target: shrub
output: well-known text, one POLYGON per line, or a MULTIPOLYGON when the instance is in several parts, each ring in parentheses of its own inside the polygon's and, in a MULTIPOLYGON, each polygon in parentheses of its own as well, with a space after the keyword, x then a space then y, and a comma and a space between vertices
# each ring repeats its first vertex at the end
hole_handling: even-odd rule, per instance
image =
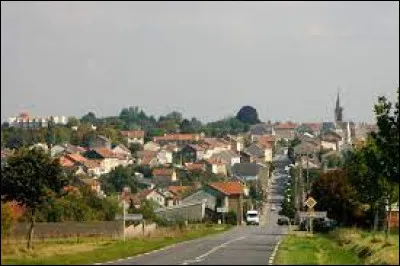
POLYGON ((1 203, 1 234, 2 236, 9 235, 10 232, 12 227, 14 224, 15 220, 13 216, 12 210, 9 204, 3 203, 1 203))
POLYGON ((229 211, 226 215, 225 220, 226 218, 226 222, 227 224, 236 225, 237 223, 237 216, 236 212, 232 211, 229 211))

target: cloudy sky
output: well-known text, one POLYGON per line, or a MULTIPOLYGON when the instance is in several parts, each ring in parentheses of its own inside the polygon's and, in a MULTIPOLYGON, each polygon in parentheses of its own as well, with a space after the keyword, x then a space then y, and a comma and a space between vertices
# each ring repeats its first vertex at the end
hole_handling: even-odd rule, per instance
POLYGON ((399 80, 399 2, 16 2, 1 2, 1 121, 26 109, 33 115, 72 115, 80 117, 89 111, 94 111, 97 116, 117 115, 124 106, 140 106, 148 113, 158 116, 174 110, 182 112, 186 118, 195 116, 203 121, 211 121, 235 114, 243 104, 255 106, 262 120, 329 121, 333 119, 333 111, 338 85, 340 87, 345 119, 360 121, 373 121, 373 104, 379 94, 394 97, 399 80))

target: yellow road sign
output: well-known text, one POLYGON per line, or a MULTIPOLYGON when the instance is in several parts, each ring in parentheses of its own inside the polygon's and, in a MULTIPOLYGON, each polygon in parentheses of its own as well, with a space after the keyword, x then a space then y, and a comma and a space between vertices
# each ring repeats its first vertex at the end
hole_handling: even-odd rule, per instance
POLYGON ((311 197, 310 197, 303 203, 310 209, 312 209, 317 203, 315 199, 311 197))

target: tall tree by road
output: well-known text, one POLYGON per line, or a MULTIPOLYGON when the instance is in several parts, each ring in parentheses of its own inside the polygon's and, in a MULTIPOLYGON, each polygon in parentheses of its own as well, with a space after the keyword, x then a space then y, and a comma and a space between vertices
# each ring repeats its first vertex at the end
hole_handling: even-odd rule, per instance
POLYGON ((58 159, 52 159, 49 154, 45 153, 39 149, 35 149, 29 150, 25 149, 21 149, 14 155, 9 158, 6 165, 2 168, 1 185, 2 201, 10 201, 14 200, 29 211, 30 222, 30 226, 28 238, 27 247, 30 248, 34 230, 35 220, 36 213, 39 207, 43 205, 51 194, 56 193, 60 193, 61 189, 69 183, 69 179, 63 172, 59 163, 58 159))

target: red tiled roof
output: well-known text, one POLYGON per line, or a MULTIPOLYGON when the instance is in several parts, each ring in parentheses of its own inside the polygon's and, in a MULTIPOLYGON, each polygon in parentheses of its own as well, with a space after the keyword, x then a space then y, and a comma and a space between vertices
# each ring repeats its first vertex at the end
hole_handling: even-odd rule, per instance
POLYGON ((200 136, 197 134, 166 134, 163 136, 157 136, 152 139, 155 141, 194 141, 198 140, 200 136))
POLYGON ((154 177, 155 176, 172 176, 174 169, 168 168, 156 168, 158 169, 154 169, 152 173, 154 177))
POLYGON ((211 158, 206 160, 209 164, 216 165, 223 165, 228 163, 224 160, 220 158, 217 158, 213 157, 211 158))
POLYGON ((101 160, 93 159, 89 159, 85 161, 84 164, 87 168, 96 168, 101 166, 101 164, 102 160, 100 159, 101 160))
POLYGON ((243 194, 244 192, 244 187, 240 182, 233 181, 229 182, 217 182, 211 183, 208 185, 226 195, 234 195, 243 194))
POLYGON ((200 163, 186 163, 185 165, 186 169, 190 171, 194 170, 198 170, 205 171, 205 165, 200 163))
POLYGON ((88 159, 79 154, 67 154, 66 157, 69 157, 67 158, 75 162, 80 162, 82 163, 86 161, 88 159))
POLYGON ((257 139, 259 143, 272 143, 276 141, 276 137, 271 135, 262 135, 264 136, 259 136, 257 139))
POLYGON ((94 148, 93 151, 94 151, 104 158, 114 158, 116 157, 115 153, 111 150, 107 148, 103 147, 101 148, 94 148))
POLYGON ((75 165, 74 161, 64 156, 61 156, 59 159, 60 165, 63 167, 71 167, 75 165))
POLYGON ((310 128, 314 131, 319 131, 321 127, 321 123, 302 123, 305 125, 310 128))
POLYGON ((172 192, 173 194, 178 195, 192 188, 191 186, 169 186, 168 189, 168 191, 172 192))
POLYGON ((297 126, 297 124, 290 122, 286 122, 288 123, 286 123, 279 124, 273 127, 276 129, 295 129, 297 126))
POLYGON ((122 136, 136 138, 143 138, 144 136, 144 131, 140 130, 131 130, 129 131, 120 131, 120 133, 122 136))

